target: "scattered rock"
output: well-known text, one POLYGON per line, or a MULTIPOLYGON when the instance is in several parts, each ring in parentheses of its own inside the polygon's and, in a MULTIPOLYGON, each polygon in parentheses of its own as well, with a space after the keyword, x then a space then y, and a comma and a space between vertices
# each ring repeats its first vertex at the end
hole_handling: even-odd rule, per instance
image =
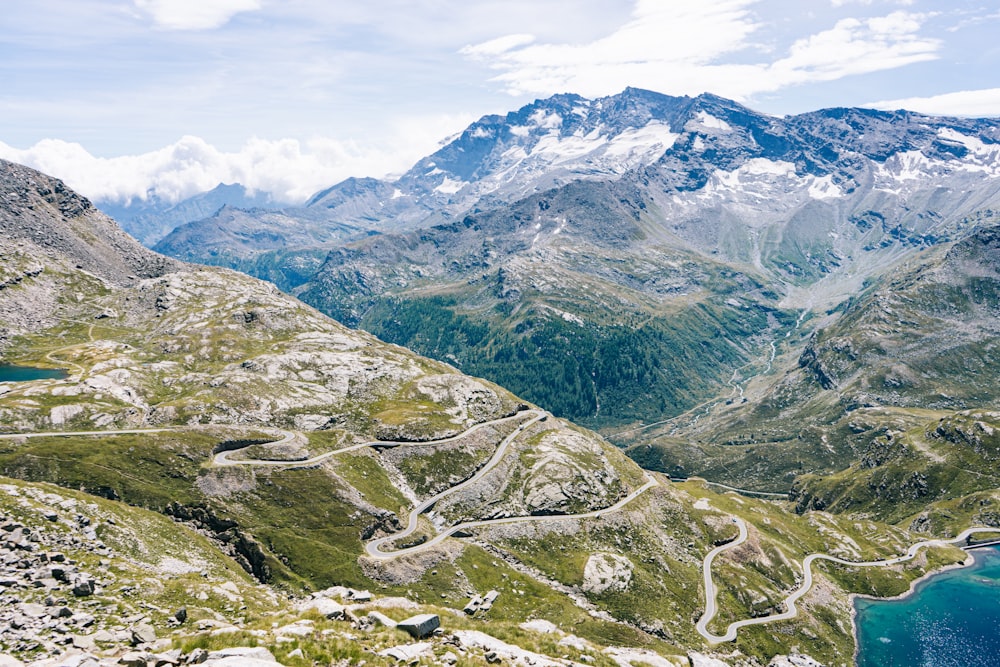
POLYGON ((325 597, 307 600, 298 607, 303 611, 313 610, 329 619, 339 620, 345 617, 345 606, 325 597))
POLYGON ((719 659, 696 652, 690 652, 688 657, 692 667, 730 667, 728 663, 726 663, 719 659))
POLYGON ((420 659, 433 654, 433 645, 428 642, 421 642, 419 643, 396 646, 379 652, 379 656, 390 657, 401 662, 408 662, 420 659))

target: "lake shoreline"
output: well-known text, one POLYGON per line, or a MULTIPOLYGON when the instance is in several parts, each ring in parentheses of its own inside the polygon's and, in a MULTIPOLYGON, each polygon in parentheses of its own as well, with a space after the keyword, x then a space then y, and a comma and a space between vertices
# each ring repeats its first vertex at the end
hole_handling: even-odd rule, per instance
POLYGON ((861 646, 860 642, 858 620, 858 612, 855 601, 859 599, 883 602, 901 600, 908 598, 917 593, 920 586, 938 576, 952 571, 964 569, 975 565, 977 561, 974 550, 969 550, 964 561, 944 566, 925 573, 911 582, 907 591, 893 596, 882 597, 868 594, 854 593, 849 594, 848 598, 851 610, 850 614, 851 618, 852 636, 855 646, 853 657, 853 664, 857 665, 861 646))

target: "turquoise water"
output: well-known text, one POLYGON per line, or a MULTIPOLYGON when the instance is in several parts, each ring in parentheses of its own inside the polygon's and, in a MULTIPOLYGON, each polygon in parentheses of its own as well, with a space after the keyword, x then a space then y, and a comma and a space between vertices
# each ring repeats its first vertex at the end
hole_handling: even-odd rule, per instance
POLYGON ((913 594, 904 599, 883 601, 856 599, 859 650, 858 667, 981 667, 1000 666, 1000 550, 994 547, 973 551, 977 563, 970 567, 944 572, 921 583, 913 594))
POLYGON ((66 377, 66 373, 64 370, 35 368, 6 365, 0 364, 0 382, 15 382, 28 381, 42 379, 60 379, 66 377))

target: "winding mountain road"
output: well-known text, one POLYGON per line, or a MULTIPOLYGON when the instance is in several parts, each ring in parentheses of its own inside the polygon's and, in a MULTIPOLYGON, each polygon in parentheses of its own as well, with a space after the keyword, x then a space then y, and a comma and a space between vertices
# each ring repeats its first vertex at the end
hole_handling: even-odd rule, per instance
MULTIPOLYGON (((456 533, 487 526, 557 519, 585 519, 620 510, 659 483, 655 476, 646 471, 646 482, 613 505, 602 509, 576 514, 538 515, 480 520, 461 523, 446 528, 422 543, 401 549, 386 551, 384 546, 413 534, 419 525, 419 516, 431 510, 437 502, 481 480, 499 464, 511 444, 530 426, 545 418, 547 414, 536 409, 477 424, 458 435, 432 441, 372 441, 360 443, 302 460, 247 459, 234 460, 229 457, 243 448, 220 452, 214 455, 212 464, 221 467, 244 466, 260 466, 296 468, 313 466, 331 457, 369 447, 392 447, 443 444, 457 441, 480 429, 521 418, 528 413, 532 416, 503 439, 490 459, 470 478, 422 502, 411 510, 406 527, 397 533, 372 540, 365 544, 366 554, 373 559, 388 560, 430 549, 456 533)), ((813 582, 812 562, 822 560, 853 567, 873 567, 890 566, 913 559, 924 548, 957 544, 978 533, 1000 533, 1000 529, 984 527, 968 528, 954 538, 925 540, 910 546, 905 554, 884 560, 856 562, 821 553, 807 555, 802 562, 803 581, 785 600, 786 611, 768 616, 751 618, 730 623, 723 635, 717 635, 708 630, 708 626, 718 613, 717 590, 712 575, 712 565, 717 556, 742 544, 748 539, 749 532, 745 521, 738 517, 731 517, 739 532, 734 540, 713 548, 703 559, 702 569, 706 603, 704 612, 696 624, 697 632, 712 645, 736 640, 739 628, 794 619, 798 614, 796 603, 811 589, 813 582)), ((137 434, 189 430, 196 427, 163 427, 134 429, 0 434, 0 439, 137 434)), ((269 444, 286 444, 294 442, 302 437, 299 433, 272 428, 273 434, 281 437, 269 444)))
POLYGON ((12 433, 0 434, 0 439, 12 439, 46 437, 89 436, 112 435, 137 434, 165 432, 182 430, 189 427, 178 428, 176 427, 165 427, 163 428, 149 428, 127 429, 82 431, 60 431, 38 432, 12 433))
POLYGON ((799 587, 785 599, 786 611, 772 615, 741 620, 731 623, 723 635, 716 635, 708 630, 707 626, 717 613, 717 590, 711 577, 711 565, 716 556, 723 552, 737 547, 747 539, 748 533, 746 525, 742 519, 733 517, 740 531, 736 540, 715 548, 705 558, 703 564, 704 585, 706 597, 706 610, 696 625, 696 629, 702 637, 712 644, 734 641, 740 628, 750 626, 794 619, 798 614, 796 603, 811 589, 813 582, 812 563, 817 560, 824 560, 842 565, 856 567, 877 567, 890 566, 913 559, 920 550, 933 546, 946 546, 964 542, 968 536, 978 533, 999 533, 1000 529, 983 527, 968 528, 956 537, 948 540, 940 539, 925 540, 910 546, 905 554, 884 560, 858 562, 842 559, 838 557, 819 553, 807 555, 802 562, 803 580, 799 587))
MULTIPOLYGON (((461 531, 484 526, 554 519, 580 519, 597 517, 606 512, 614 512, 626 506, 652 487, 659 485, 655 477, 647 472, 644 484, 611 506, 597 510, 576 514, 538 515, 481 520, 461 523, 445 528, 429 540, 403 549, 389 551, 383 550, 385 545, 413 534, 419 525, 419 516, 431 510, 437 502, 481 480, 500 463, 510 445, 530 426, 548 417, 547 413, 537 410, 529 410, 475 425, 457 435, 436 440, 418 441, 369 441, 330 451, 307 459, 293 460, 261 459, 234 459, 230 457, 246 447, 218 452, 212 458, 211 464, 219 467, 256 466, 294 468, 312 467, 331 457, 370 447, 394 447, 448 444, 463 439, 478 430, 522 418, 527 415, 532 415, 502 440, 489 460, 466 480, 418 504, 409 514, 407 526, 397 533, 372 540, 365 545, 366 554, 374 559, 386 560, 432 548, 450 536, 461 531)), ((0 434, 0 439, 45 437, 90 436, 154 433, 187 430, 201 428, 196 426, 111 430, 44 432, 0 434)), ((277 438, 268 444, 291 444, 303 438, 300 433, 279 429, 268 429, 277 438)))
MULTIPOLYGON (((477 424, 457 435, 435 440, 413 441, 367 441, 317 455, 308 459, 296 460, 256 459, 231 459, 229 456, 245 448, 235 449, 216 453, 212 463, 217 466, 239 466, 244 465, 261 466, 306 467, 313 466, 331 457, 370 447, 390 448, 408 446, 419 446, 448 444, 462 439, 478 430, 517 419, 527 414, 535 413, 535 417, 531 423, 539 420, 545 414, 534 410, 528 410, 505 417, 477 424)), ((281 439, 266 444, 273 445, 291 444, 302 436, 295 432, 276 429, 271 429, 273 433, 282 436, 281 439)))
MULTIPOLYGON (((415 506, 409 514, 406 527, 399 532, 369 541, 365 546, 366 555, 382 561, 430 549, 455 533, 479 527, 502 524, 537 521, 556 518, 579 519, 596 517, 605 512, 613 512, 627 505, 646 491, 659 483, 651 474, 646 474, 646 483, 613 505, 602 509, 584 513, 568 515, 544 515, 481 520, 461 523, 446 528, 422 543, 401 549, 387 551, 383 547, 412 535, 418 528, 420 515, 429 512, 440 500, 480 481, 500 463, 510 446, 528 427, 547 417, 546 413, 536 410, 530 410, 507 417, 478 424, 460 434, 439 440, 423 441, 372 441, 360 443, 302 460, 233 459, 229 456, 241 450, 237 449, 217 453, 213 459, 213 464, 219 466, 234 466, 245 465, 293 468, 313 466, 331 457, 369 447, 394 447, 445 444, 457 441, 480 429, 517 419, 529 414, 531 418, 522 423, 502 440, 489 460, 473 475, 464 481, 441 492, 415 506)), ((272 444, 290 443, 299 435, 291 431, 273 431, 283 437, 272 444)))

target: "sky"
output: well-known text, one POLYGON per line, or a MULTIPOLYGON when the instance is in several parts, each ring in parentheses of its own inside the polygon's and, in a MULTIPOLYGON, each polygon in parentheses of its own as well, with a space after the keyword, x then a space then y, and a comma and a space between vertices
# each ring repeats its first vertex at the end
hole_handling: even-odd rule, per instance
POLYGON ((28 164, 59 177, 90 198, 117 202, 138 201, 153 195, 174 202, 227 181, 272 194, 277 202, 296 203, 349 176, 382 176, 400 173, 482 115, 512 111, 536 99, 567 91, 591 98, 615 94, 630 85, 672 95, 719 94, 766 113, 784 115, 835 106, 901 108, 941 115, 1000 116, 1000 0, 365 0, 0 0, 0 157, 28 164))

